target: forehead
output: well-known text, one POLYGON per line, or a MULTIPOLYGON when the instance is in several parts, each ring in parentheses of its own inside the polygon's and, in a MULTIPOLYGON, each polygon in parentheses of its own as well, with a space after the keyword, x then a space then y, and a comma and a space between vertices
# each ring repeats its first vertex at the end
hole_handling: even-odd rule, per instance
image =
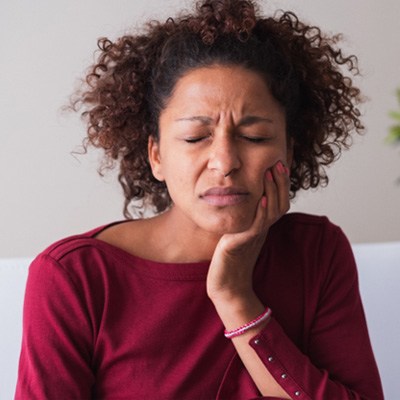
POLYGON ((205 108, 210 110, 231 111, 243 113, 256 111, 260 112, 264 109, 275 110, 282 109, 272 95, 263 76, 259 73, 240 66, 229 66, 213 65, 213 66, 197 68, 189 71, 178 80, 175 86, 171 96, 166 106, 165 111, 184 109, 187 111, 205 108))

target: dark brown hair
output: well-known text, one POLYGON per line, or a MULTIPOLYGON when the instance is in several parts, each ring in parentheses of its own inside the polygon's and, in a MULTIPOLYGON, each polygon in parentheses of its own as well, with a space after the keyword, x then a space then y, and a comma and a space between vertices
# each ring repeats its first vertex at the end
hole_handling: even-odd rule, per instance
POLYGON ((166 106, 177 80, 191 69, 214 64, 240 65, 260 73, 265 79, 273 95, 285 109, 288 137, 292 139, 294 152, 291 170, 291 197, 300 189, 314 188, 329 183, 324 167, 335 161, 343 149, 351 145, 350 133, 361 132, 363 128, 357 106, 361 100, 360 92, 345 71, 355 75, 359 73, 356 56, 344 56, 337 46, 340 36, 325 36, 319 28, 302 23, 292 12, 282 12, 272 17, 261 16, 255 2, 247 0, 203 0, 196 3, 195 11, 191 14, 170 18, 164 22, 153 21, 146 24, 141 33, 122 37, 113 42, 105 38, 98 40, 99 53, 97 60, 87 73, 84 89, 77 93, 74 102, 75 109, 83 107, 82 115, 88 122, 87 137, 83 146, 92 145, 105 151, 103 169, 119 164, 119 180, 124 190, 125 200, 124 215, 130 216, 128 208, 132 200, 144 200, 159 212, 167 208, 171 201, 165 184, 156 180, 152 175, 147 154, 147 145, 150 134, 157 140, 159 114, 166 106))

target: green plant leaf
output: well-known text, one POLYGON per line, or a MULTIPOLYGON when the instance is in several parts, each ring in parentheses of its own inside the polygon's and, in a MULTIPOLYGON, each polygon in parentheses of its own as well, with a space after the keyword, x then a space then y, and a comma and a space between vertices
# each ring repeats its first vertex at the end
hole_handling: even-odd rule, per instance
POLYGON ((390 111, 389 114, 390 117, 392 118, 400 121, 400 112, 396 111, 390 111))
MULTIPOLYGON (((391 143, 396 143, 394 142, 400 143, 400 124, 397 124, 389 128, 389 133, 386 138, 386 142, 391 143)), ((396 121, 400 122, 400 110, 396 110, 398 111, 391 111, 389 112, 389 116, 396 121)), ((396 94, 399 105, 400 107, 400 88, 396 89, 396 94)))
POLYGON ((400 143, 400 125, 396 125, 398 126, 392 126, 389 131, 389 134, 386 139, 387 139, 388 142, 393 143, 399 141, 400 143))

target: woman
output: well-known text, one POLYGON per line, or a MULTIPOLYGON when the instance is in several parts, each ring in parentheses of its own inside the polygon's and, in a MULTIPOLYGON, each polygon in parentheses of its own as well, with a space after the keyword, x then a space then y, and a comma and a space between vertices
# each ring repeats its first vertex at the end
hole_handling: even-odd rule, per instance
POLYGON ((25 302, 23 339, 16 399, 249 399, 253 398, 306 399, 383 399, 382 390, 370 344, 358 288, 356 269, 350 246, 342 231, 326 218, 300 214, 287 214, 290 199, 301 188, 307 189, 328 182, 322 166, 332 163, 349 140, 351 132, 363 130, 357 107, 361 93, 343 73, 344 65, 357 74, 356 57, 345 57, 335 46, 337 38, 326 38, 319 29, 302 24, 292 12, 264 19, 250 0, 202 0, 193 14, 149 24, 141 34, 119 38, 115 43, 103 38, 99 42, 101 52, 87 79, 87 86, 78 99, 86 108, 83 114, 89 119, 87 143, 104 149, 106 166, 119 162, 119 178, 125 192, 125 215, 132 200, 143 200, 143 206, 154 206, 155 217, 114 223, 55 243, 37 257, 30 269, 25 302))

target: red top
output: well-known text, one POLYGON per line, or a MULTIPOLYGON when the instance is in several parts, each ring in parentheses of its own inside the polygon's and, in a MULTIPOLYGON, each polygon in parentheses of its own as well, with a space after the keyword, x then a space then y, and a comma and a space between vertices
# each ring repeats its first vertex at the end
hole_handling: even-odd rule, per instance
MULTIPOLYGON (((239 400, 256 398, 260 395, 237 355, 231 341, 223 337, 224 328, 206 292, 206 279, 209 263, 168 264, 144 260, 94 238, 99 229, 59 241, 40 254, 30 267, 24 307, 24 329, 16 399, 146 399, 201 400, 220 399, 239 400)), ((255 269, 254 286, 261 301, 272 309, 274 317, 262 332, 249 342, 270 372, 292 398, 314 400, 383 399, 381 384, 372 352, 359 293, 356 268, 350 245, 341 230, 325 218, 299 214, 287 214, 271 228, 255 269)))

